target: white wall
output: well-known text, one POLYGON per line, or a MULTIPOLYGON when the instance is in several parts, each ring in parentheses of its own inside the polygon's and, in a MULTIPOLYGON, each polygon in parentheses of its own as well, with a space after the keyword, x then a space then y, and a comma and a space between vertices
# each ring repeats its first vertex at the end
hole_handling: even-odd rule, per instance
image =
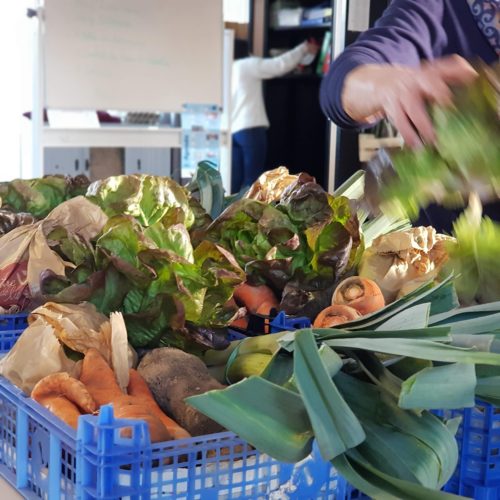
POLYGON ((0 98, 0 181, 10 180, 21 176, 25 166, 31 169, 31 153, 29 141, 29 134, 25 134, 25 142, 22 141, 23 128, 29 129, 29 121, 21 116, 23 112, 31 110, 32 95, 32 60, 34 20, 29 19, 26 15, 27 8, 34 4, 34 0, 2 1, 2 14, 0 18, 0 59, 1 69, 0 98))
POLYGON ((223 7, 224 17, 224 21, 228 22, 232 22, 242 24, 246 24, 249 22, 250 4, 250 0, 224 0, 223 7))

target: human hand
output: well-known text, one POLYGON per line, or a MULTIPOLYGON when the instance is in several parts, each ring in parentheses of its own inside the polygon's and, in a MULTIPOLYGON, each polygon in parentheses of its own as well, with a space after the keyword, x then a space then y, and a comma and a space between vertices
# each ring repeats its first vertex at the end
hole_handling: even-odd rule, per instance
POLYGON ((307 41, 306 42, 307 51, 311 54, 315 56, 319 51, 320 47, 316 40, 315 39, 311 39, 307 41))
POLYGON ((452 101, 451 85, 465 85, 473 81, 477 74, 465 59, 458 56, 450 56, 424 63, 418 68, 412 68, 386 64, 362 65, 350 72, 346 77, 342 95, 342 104, 347 114, 356 121, 369 123, 384 117, 388 118, 398 130, 409 147, 416 148, 421 147, 423 143, 434 143, 436 139, 434 129, 426 108, 427 103, 436 103, 440 105, 450 105, 452 101))

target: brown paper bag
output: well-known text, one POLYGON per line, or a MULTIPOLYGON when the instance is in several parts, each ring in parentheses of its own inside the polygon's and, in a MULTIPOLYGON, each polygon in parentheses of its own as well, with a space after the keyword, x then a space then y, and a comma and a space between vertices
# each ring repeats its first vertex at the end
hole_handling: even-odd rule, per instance
POLYGON ((137 360, 134 350, 128 346, 125 324, 121 313, 113 313, 110 320, 96 310, 92 304, 86 303, 75 305, 48 303, 34 310, 30 318, 30 323, 11 350, 0 362, 0 374, 29 394, 36 383, 47 375, 58 372, 65 372, 78 378, 80 370, 80 362, 71 359, 64 350, 64 346, 84 355, 90 347, 97 349, 103 356, 113 369, 120 387, 125 391, 128 384, 129 368, 135 366, 137 360))

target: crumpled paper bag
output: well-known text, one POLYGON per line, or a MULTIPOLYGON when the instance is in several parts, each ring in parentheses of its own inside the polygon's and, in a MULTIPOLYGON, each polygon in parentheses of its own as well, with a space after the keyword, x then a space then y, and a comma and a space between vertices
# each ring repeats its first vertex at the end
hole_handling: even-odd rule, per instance
POLYGON ((30 394, 35 384, 44 377, 52 373, 65 372, 77 378, 79 377, 81 361, 75 361, 65 351, 64 346, 83 355, 92 347, 99 351, 114 370, 119 385, 125 392, 129 377, 129 368, 137 363, 135 352, 128 345, 126 327, 121 313, 112 313, 110 319, 98 312, 93 304, 87 303, 76 305, 58 304, 50 302, 34 310, 29 319, 29 325, 8 354, 0 362, 0 374, 27 393, 30 394))
POLYGON ((372 246, 364 252, 359 267, 359 276, 376 281, 381 290, 387 304, 417 288, 424 283, 435 279, 443 265, 447 260, 446 242, 455 240, 451 237, 437 233, 433 227, 425 227, 421 226, 391 233, 380 236, 373 241, 372 246))

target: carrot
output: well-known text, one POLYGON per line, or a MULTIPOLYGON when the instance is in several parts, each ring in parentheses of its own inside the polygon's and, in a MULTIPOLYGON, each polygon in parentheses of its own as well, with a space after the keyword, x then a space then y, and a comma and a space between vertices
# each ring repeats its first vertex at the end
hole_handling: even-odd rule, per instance
POLYGON ((272 290, 266 285, 253 286, 246 283, 241 283, 235 290, 233 296, 237 303, 239 303, 247 308, 247 310, 255 314, 260 306, 265 303, 269 304, 269 309, 278 307, 279 303, 272 290))
POLYGON ((129 374, 129 384, 127 390, 129 395, 141 401, 148 409, 152 414, 160 420, 173 439, 180 439, 192 437, 184 428, 183 428, 165 414, 156 402, 147 384, 141 375, 135 369, 130 369, 129 374))
POLYGON ((365 315, 377 311, 385 306, 385 302, 383 294, 376 282, 367 278, 357 276, 353 276, 344 280, 339 284, 334 292, 331 304, 346 305, 358 310, 361 315, 365 315))
MULTIPOLYGON (((134 374, 132 383, 128 385, 135 394, 127 395, 122 392, 116 380, 114 372, 100 353, 92 348, 87 351, 83 362, 80 380, 86 385, 89 392, 100 406, 111 403, 113 406, 115 417, 120 418, 140 419, 146 421, 148 425, 152 442, 169 440, 175 438, 165 424, 164 420, 153 410, 151 401, 147 401, 146 395, 147 385, 141 386, 134 374)), ((172 429, 173 424, 177 425, 173 421, 168 423, 172 429)), ((182 428, 178 426, 177 433, 181 433, 182 428)), ((191 437, 185 431, 183 437, 191 437)), ((126 436, 127 432, 121 434, 126 436)))
POLYGON ((97 409, 96 404, 83 383, 66 373, 62 372, 48 375, 39 381, 34 387, 31 394, 32 398, 38 401, 47 397, 60 396, 64 397, 71 401, 82 410, 86 413, 94 413, 97 409))
POLYGON ((247 329, 248 325, 248 318, 247 316, 243 316, 233 321, 230 325, 232 327, 239 328, 245 330, 247 329))
POLYGON ((124 395, 117 382, 114 372, 100 353, 95 348, 91 348, 86 352, 82 365, 82 369, 80 379, 99 406, 111 403, 114 400, 124 395))
POLYGON ((272 303, 267 301, 260 304, 255 312, 261 315, 268 316, 271 314, 271 310, 276 308, 277 307, 275 303, 272 303))
POLYGON ((355 309, 351 307, 343 305, 331 305, 319 313, 314 322, 312 327, 319 328, 330 328, 351 321, 360 317, 360 313, 355 309))
POLYGON ((78 417, 83 413, 94 413, 97 409, 97 405, 87 390, 83 383, 65 373, 55 373, 47 376, 40 380, 32 390, 31 397, 71 426, 76 429, 78 424, 78 417))
POLYGON ((74 429, 77 429, 78 425, 78 419, 82 414, 76 405, 65 397, 59 396, 50 396, 52 397, 47 397, 42 400, 37 400, 42 406, 46 408, 52 413, 74 429))
MULTIPOLYGON (((148 424, 151 442, 157 442, 168 441, 174 438, 157 415, 153 414, 141 398, 124 395, 113 401, 113 407, 115 418, 142 420, 148 424)), ((125 428, 120 434, 124 437, 130 437, 131 433, 130 428, 125 428)))

